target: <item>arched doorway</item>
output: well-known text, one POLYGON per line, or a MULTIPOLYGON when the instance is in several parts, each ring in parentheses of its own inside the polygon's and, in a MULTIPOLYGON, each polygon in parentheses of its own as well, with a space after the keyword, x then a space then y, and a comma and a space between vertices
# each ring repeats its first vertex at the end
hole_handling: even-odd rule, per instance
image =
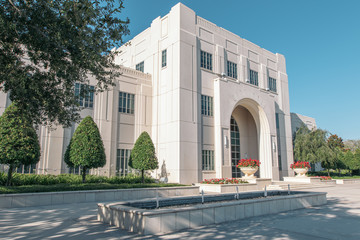
POLYGON ((239 105, 232 112, 230 123, 231 145, 231 158, 232 176, 237 178, 242 176, 240 169, 236 167, 237 164, 240 159, 245 158, 259 159, 259 149, 258 134, 257 125, 253 116, 246 107, 239 105))

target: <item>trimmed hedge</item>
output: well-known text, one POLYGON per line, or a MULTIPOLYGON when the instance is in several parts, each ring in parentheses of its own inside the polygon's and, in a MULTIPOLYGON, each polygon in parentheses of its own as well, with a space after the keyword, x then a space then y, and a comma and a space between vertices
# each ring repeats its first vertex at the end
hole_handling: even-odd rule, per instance
POLYGON ((121 184, 99 183, 90 183, 70 184, 66 184, 62 184, 48 185, 34 185, 12 186, 0 186, 0 194, 8 194, 23 193, 46 192, 72 191, 91 190, 119 189, 142 188, 168 187, 181 186, 186 186, 179 184, 149 183, 143 184, 137 183, 131 184, 125 183, 121 184))
MULTIPOLYGON (((51 175, 26 174, 21 174, 15 173, 14 172, 12 182, 13 186, 36 185, 44 185, 67 184, 82 184, 82 176, 80 175, 69 174, 51 175)), ((97 183, 120 184, 138 184, 142 182, 142 176, 130 175, 123 177, 109 177, 93 175, 86 175, 86 183, 97 183)), ((0 185, 5 186, 7 178, 7 174, 3 173, 0 173, 0 185)), ((145 177, 145 183, 153 183, 156 181, 149 177, 145 177)))

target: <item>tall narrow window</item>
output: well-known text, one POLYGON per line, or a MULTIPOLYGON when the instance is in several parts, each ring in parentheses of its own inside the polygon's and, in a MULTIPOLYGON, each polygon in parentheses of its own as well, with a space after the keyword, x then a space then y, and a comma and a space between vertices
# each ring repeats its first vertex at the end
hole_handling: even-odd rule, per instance
POLYGON ((269 76, 268 81, 269 90, 273 92, 277 92, 277 90, 276 79, 270 77, 269 76))
POLYGON ((212 70, 212 54, 208 53, 204 51, 201 51, 201 67, 209 70, 212 70))
POLYGON ((211 116, 213 116, 213 97, 208 96, 204 95, 202 95, 201 98, 201 107, 202 115, 211 116))
POLYGON ((21 165, 17 167, 16 172, 19 173, 29 174, 33 174, 35 173, 36 165, 36 164, 25 165, 21 164, 21 165))
POLYGON ((250 69, 250 84, 258 86, 258 72, 254 71, 250 69))
POLYGON ((237 165, 240 158, 240 134, 238 126, 236 120, 231 116, 230 126, 231 140, 231 152, 232 172, 232 177, 235 178, 241 177, 241 173, 240 169, 235 166, 237 165))
POLYGON ((77 100, 80 107, 91 108, 93 108, 94 98, 94 86, 88 85, 87 84, 75 83, 75 97, 77 100))
POLYGON ((279 113, 276 113, 276 123, 277 139, 277 144, 278 158, 278 162, 279 170, 282 170, 281 153, 281 149, 280 132, 280 128, 279 113))
POLYGON ((202 170, 214 170, 214 151, 212 150, 202 150, 202 170))
POLYGON ((130 171, 129 166, 129 160, 131 152, 131 150, 129 149, 117 149, 116 168, 116 175, 119 176, 126 176, 129 172, 130 171))
POLYGON ((136 70, 143 72, 144 72, 144 61, 141 62, 136 65, 136 70))
POLYGON ((229 77, 237 79, 237 64, 229 61, 227 61, 227 76, 229 76, 229 77))
POLYGON ((167 50, 166 49, 162 51, 162 67, 166 67, 167 65, 167 50))
MULTIPOLYGON (((69 174, 71 174, 80 175, 82 170, 82 166, 79 166, 75 167, 70 167, 69 170, 69 174)), ((86 174, 89 174, 90 172, 90 170, 88 169, 86 169, 86 174)))
POLYGON ((130 93, 123 92, 119 92, 119 112, 131 114, 134 114, 134 105, 135 95, 130 93))

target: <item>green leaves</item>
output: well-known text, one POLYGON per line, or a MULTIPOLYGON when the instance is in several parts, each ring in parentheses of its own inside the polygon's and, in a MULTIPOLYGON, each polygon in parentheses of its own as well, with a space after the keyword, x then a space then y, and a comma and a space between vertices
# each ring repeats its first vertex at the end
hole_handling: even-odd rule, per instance
POLYGON ((308 130, 306 126, 302 126, 296 133, 296 136, 294 142, 294 155, 296 160, 301 161, 307 161, 312 163, 321 162, 323 167, 328 169, 331 168, 335 168, 335 162, 336 158, 334 153, 327 143, 327 136, 328 132, 324 130, 320 129, 312 130, 313 131, 308 130))
POLYGON ((38 137, 30 121, 27 120, 27 116, 21 111, 15 103, 12 103, 5 111, 0 118, 0 163, 5 164, 10 166, 9 171, 9 175, 8 182, 10 185, 11 179, 11 170, 21 164, 28 165, 37 163, 40 159, 40 146, 39 142, 38 137))
MULTIPOLYGON (((75 132, 65 153, 64 160, 68 166, 74 167, 82 166, 83 174, 85 174, 86 170, 87 169, 102 167, 106 164, 106 157, 103 144, 100 133, 96 124, 89 115, 84 118, 75 131, 75 132)), ((85 179, 85 175, 82 176, 84 180, 85 179)))
POLYGON ((122 21, 118 16, 123 7, 122 0, 92 1, 88 0, 80 1, 59 0, 55 1, 49 0, 32 1, 16 0, 11 1, 0 0, 0 91, 11 92, 10 99, 17 102, 20 109, 27 114, 29 119, 36 124, 50 124, 55 123, 70 127, 73 121, 79 120, 78 106, 73 92, 74 82, 86 83, 89 75, 97 79, 97 90, 102 90, 113 84, 113 80, 119 75, 118 67, 113 61, 118 52, 110 50, 123 44, 122 36, 129 33, 128 26, 129 20, 122 21))
POLYGON ((17 106, 13 103, 6 109, 4 113, 0 118, 0 163, 5 164, 12 164, 17 166, 21 164, 27 165, 39 162, 40 156, 40 147, 37 135, 33 127, 27 119, 25 115, 21 112, 17 106))
POLYGON ((138 138, 135 143, 134 148, 132 149, 129 161, 129 166, 136 169, 141 170, 150 170, 157 169, 158 167, 158 163, 157 158, 155 154, 155 148, 153 143, 148 133, 144 131, 138 138))

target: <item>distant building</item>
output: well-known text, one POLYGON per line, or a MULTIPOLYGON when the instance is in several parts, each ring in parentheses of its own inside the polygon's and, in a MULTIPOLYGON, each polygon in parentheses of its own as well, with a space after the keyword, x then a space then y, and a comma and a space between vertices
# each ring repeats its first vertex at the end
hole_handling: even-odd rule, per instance
MULTIPOLYGON (((277 179, 293 174, 288 167, 293 163, 292 130, 289 101, 288 78, 286 71, 285 57, 279 53, 274 54, 196 15, 194 11, 179 3, 165 16, 154 19, 150 27, 132 39, 130 45, 119 47, 122 52, 115 61, 122 66, 122 75, 117 79, 115 87, 108 91, 87 97, 79 102, 84 108, 81 113, 82 117, 91 115, 99 127, 106 150, 107 162, 105 167, 93 171, 93 173, 110 176, 117 175, 125 175, 129 172, 128 163, 129 155, 135 141, 142 131, 148 131, 154 143, 160 166, 166 166, 166 169, 154 171, 153 175, 158 178, 164 171, 168 176, 169 182, 190 183, 198 182, 206 178, 241 177, 240 170, 235 167, 240 158, 252 158, 261 160, 259 177, 277 179)), ((37 173, 48 174, 57 174, 77 170, 67 168, 63 160, 66 148, 77 125, 64 129, 60 127, 51 133, 44 127, 40 128, 39 133, 42 153, 40 161, 35 168, 37 173)), ((7 104, 6 97, 0 93, 2 111, 7 104)), ((84 85, 76 84, 75 93, 84 85)), ((95 79, 90 79, 90 85, 95 85, 95 79)))
POLYGON ((294 134, 301 126, 305 125, 310 130, 316 129, 317 128, 315 119, 311 117, 306 116, 295 113, 291 113, 291 123, 292 133, 294 134))
MULTIPOLYGON (((295 113, 291 113, 291 124, 293 137, 294 137, 296 132, 300 127, 304 125, 305 126, 310 130, 316 130, 317 127, 316 122, 314 118, 302 115, 295 113)), ((311 164, 311 171, 322 171, 323 169, 320 162, 313 164, 311 164)))

